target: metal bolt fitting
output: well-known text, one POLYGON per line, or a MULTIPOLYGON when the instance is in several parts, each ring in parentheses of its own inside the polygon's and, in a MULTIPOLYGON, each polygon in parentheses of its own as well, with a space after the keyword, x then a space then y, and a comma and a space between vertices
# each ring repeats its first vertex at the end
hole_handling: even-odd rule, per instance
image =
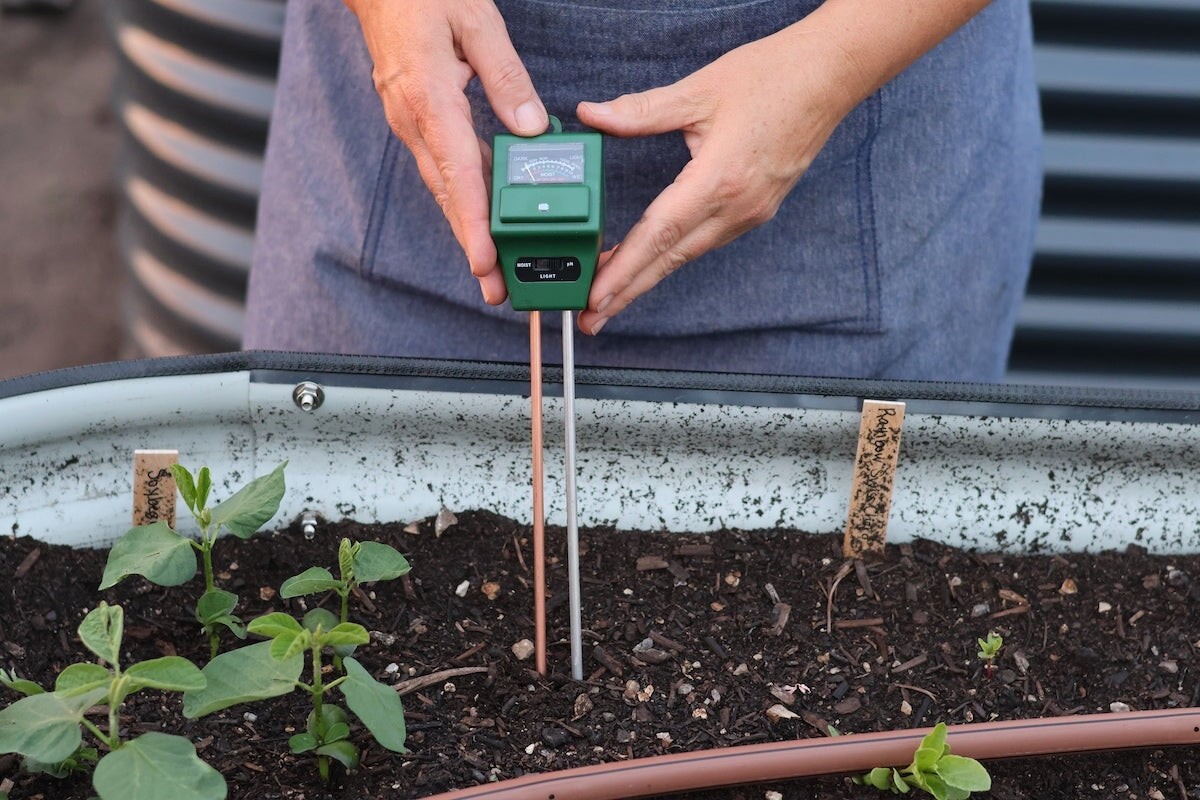
POLYGON ((319 408, 324 400, 324 389, 318 384, 311 381, 303 381, 294 387, 292 395, 295 405, 303 411, 310 412, 319 408))
POLYGON ((314 511, 305 509, 301 514, 299 522, 304 536, 306 540, 311 540, 315 537, 316 529, 320 521, 319 515, 314 511))

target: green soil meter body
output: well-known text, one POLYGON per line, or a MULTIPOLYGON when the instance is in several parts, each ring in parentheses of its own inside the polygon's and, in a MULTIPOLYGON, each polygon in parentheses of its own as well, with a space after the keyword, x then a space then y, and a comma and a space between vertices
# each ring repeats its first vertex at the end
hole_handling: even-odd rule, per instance
POLYGON ((552 130, 532 138, 499 133, 493 140, 493 177, 491 205, 491 231, 498 253, 512 307, 516 310, 580 310, 585 309, 600 250, 604 227, 604 190, 602 136, 597 132, 563 133, 559 119, 550 116, 552 130))

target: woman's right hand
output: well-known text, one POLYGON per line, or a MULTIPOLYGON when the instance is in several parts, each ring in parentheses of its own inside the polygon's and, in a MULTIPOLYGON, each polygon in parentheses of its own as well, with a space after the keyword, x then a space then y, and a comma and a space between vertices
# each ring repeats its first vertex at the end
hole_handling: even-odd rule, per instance
POLYGON ((373 79, 391 129, 410 148, 425 184, 438 202, 467 258, 473 275, 479 280, 485 302, 495 305, 502 303, 507 294, 490 230, 487 168, 491 149, 477 137, 464 88, 477 76, 498 118, 514 134, 530 136, 542 133, 548 125, 547 113, 507 33, 503 17, 490 0, 344 0, 358 18, 373 65, 373 79))

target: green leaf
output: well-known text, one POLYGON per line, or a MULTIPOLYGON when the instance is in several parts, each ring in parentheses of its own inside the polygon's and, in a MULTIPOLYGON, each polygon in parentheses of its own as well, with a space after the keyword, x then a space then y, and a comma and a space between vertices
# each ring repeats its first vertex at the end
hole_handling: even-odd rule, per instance
POLYGON ((878 767, 863 775, 855 782, 870 786, 879 789, 887 789, 891 788, 892 771, 890 768, 878 767))
POLYGON ((321 708, 321 717, 325 734, 319 736, 317 726, 317 718, 315 709, 308 714, 306 721, 306 730, 320 743, 330 740, 327 732, 336 725, 348 725, 349 718, 345 710, 336 705, 329 703, 324 703, 321 708))
POLYGON ((370 641, 369 634, 364 627, 355 623, 339 623, 329 630, 322 633, 319 639, 322 646, 333 646, 340 647, 365 644, 370 641))
POLYGON ((922 740, 915 754, 913 764, 919 772, 924 773, 933 771, 936 763, 945 751, 947 735, 946 724, 938 723, 922 740))
POLYGON ((10 673, 0 668, 0 683, 11 690, 29 696, 29 695, 40 694, 45 691, 40 685, 32 681, 25 679, 20 679, 14 671, 10 673))
POLYGON ((96 655, 111 665, 117 665, 119 661, 119 651, 123 634, 123 609, 118 605, 111 606, 102 600, 98 607, 87 614, 80 624, 77 630, 83 644, 96 655))
POLYGON ((111 548, 99 588, 101 590, 111 587, 126 577, 137 574, 160 586, 176 586, 185 583, 195 575, 197 567, 196 556, 191 542, 171 529, 164 520, 148 525, 132 528, 111 548))
POLYGON ((201 670, 185 658, 177 656, 166 656, 145 661, 132 665, 123 674, 137 685, 133 691, 142 688, 153 688, 166 691, 186 692, 203 690, 207 682, 201 670))
POLYGON ((195 514, 203 504, 197 507, 196 498, 196 488, 191 473, 184 467, 178 464, 171 464, 170 468, 178 490, 187 507, 195 514))
POLYGON ((206 679, 206 685, 202 690, 185 691, 183 712, 185 717, 194 719, 237 704, 271 698, 286 694, 293 690, 304 666, 304 660, 300 655, 285 661, 278 661, 270 656, 271 642, 262 642, 220 654, 209 662, 201 671, 206 679))
POLYGON ((211 525, 215 528, 224 526, 241 539, 249 538, 277 512, 285 490, 285 484, 283 472, 286 461, 269 474, 254 479, 228 499, 212 508, 211 525))
POLYGON ((217 588, 206 592, 197 600, 196 614, 199 621, 205 623, 230 614, 236 606, 238 601, 237 595, 222 589, 217 588))
POLYGON ((328 727, 323 738, 326 744, 343 740, 348 738, 350 733, 350 726, 345 722, 338 722, 328 727))
POLYGON ((273 638, 286 633, 297 633, 303 630, 302 626, 290 615, 280 612, 275 612, 258 617, 250 622, 247 629, 250 633, 266 637, 273 638))
POLYGON ((405 557, 391 546, 376 542, 367 541, 359 543, 359 548, 353 559, 353 571, 356 580, 361 583, 395 579, 410 572, 411 566, 405 557))
POLYGON ((311 734, 306 732, 296 734, 290 737, 288 741, 289 747, 294 754, 299 754, 313 750, 317 747, 317 742, 315 737, 311 734))
POLYGON ((323 632, 327 632, 338 625, 338 619, 333 613, 326 609, 322 608, 314 608, 305 614, 301 623, 304 628, 310 632, 315 633, 319 630, 323 632))
MULTIPOLYGON (((86 747, 81 747, 69 757, 59 762, 48 764, 29 757, 23 757, 21 767, 30 774, 44 773, 60 779, 77 772, 89 772, 98 759, 99 754, 96 748, 86 747)), ((4 798, 4 794, 0 792, 0 800, 4 798)))
POLYGON ((238 598, 235 594, 221 589, 214 589, 203 594, 197 604, 196 613, 197 619, 201 622, 205 629, 210 631, 218 625, 222 625, 230 630, 239 638, 245 638, 246 630, 240 618, 230 612, 237 606, 238 598))
POLYGON ((316 754, 330 757, 340 762, 346 769, 351 770, 357 768, 359 756, 358 750, 351 742, 343 740, 320 745, 316 750, 316 754))
POLYGON ((0 711, 0 753, 18 753, 44 763, 62 762, 76 752, 82 743, 80 725, 85 711, 108 694, 106 688, 99 688, 73 697, 66 697, 53 693, 45 693, 22 698, 0 711))
POLYGON ((395 689, 374 680, 368 672, 353 658, 346 658, 343 663, 348 677, 339 687, 349 707, 371 732, 380 745, 394 752, 405 753, 406 728, 403 706, 395 689))
POLYGON ((909 784, 904 779, 899 770, 893 768, 892 773, 893 789, 902 794, 907 794, 910 790, 909 784))
POLYGON ((936 798, 936 800, 951 800, 950 790, 943 780, 935 774, 927 774, 923 776, 924 782, 922 787, 936 798))
POLYGON ((285 661, 302 655, 311 645, 311 633, 303 630, 297 633, 283 633, 271 640, 269 650, 271 657, 278 661, 285 661))
POLYGON ((195 492, 195 507, 201 509, 206 507, 209 493, 212 485, 211 477, 211 473, 208 467, 204 466, 200 470, 197 476, 195 492))
POLYGON ((101 686, 107 687, 113 678, 113 673, 108 669, 98 664, 86 663, 69 665, 57 677, 55 685, 55 692, 65 697, 90 691, 101 686))
POLYGON ((334 578, 327 569, 319 567, 312 567, 299 574, 284 581, 280 588, 279 595, 283 598, 290 598, 338 589, 343 586, 342 582, 334 578))
POLYGON ((991 778, 984 766, 974 759, 955 755, 945 755, 939 761, 936 768, 937 773, 948 785, 968 791, 988 791, 991 786, 991 778))
POLYGON ((345 657, 353 655, 357 648, 357 645, 337 645, 332 647, 333 653, 338 657, 344 659, 345 657))
POLYGON ((226 783, 221 774, 199 758, 192 744, 186 738, 149 731, 103 757, 97 765, 93 777, 93 785, 102 800, 161 800, 166 797, 175 800, 224 800, 227 793, 226 783))
POLYGON ((354 580, 354 559, 359 549, 359 545, 352 544, 351 540, 347 538, 342 538, 339 545, 338 556, 338 560, 339 572, 342 580, 348 583, 354 580))

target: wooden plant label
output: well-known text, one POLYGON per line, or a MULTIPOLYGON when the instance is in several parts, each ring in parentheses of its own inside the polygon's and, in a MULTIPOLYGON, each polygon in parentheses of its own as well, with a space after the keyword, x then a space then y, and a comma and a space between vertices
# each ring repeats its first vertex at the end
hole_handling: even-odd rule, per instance
POLYGON ((174 529, 176 522, 175 507, 177 488, 169 466, 178 463, 178 450, 136 450, 134 456, 133 504, 132 522, 134 526, 146 525, 163 520, 174 529))
POLYGON ((865 400, 863 405, 844 542, 844 555, 848 558, 860 558, 867 554, 881 553, 884 548, 900 442, 905 403, 865 400))

